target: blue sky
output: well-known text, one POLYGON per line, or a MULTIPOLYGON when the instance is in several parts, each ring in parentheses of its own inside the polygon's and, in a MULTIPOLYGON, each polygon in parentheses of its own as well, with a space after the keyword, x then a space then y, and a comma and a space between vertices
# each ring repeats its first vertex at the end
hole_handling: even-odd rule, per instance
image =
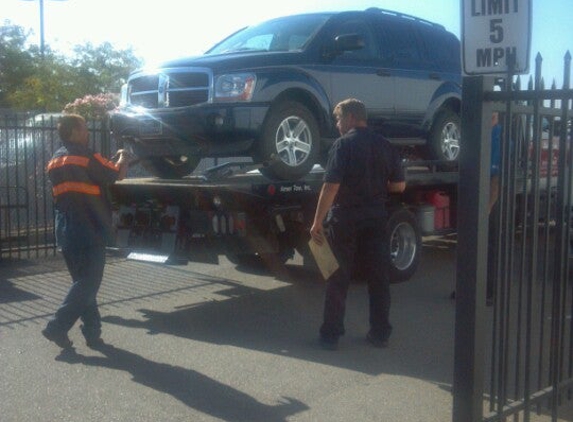
MULTIPOLYGON (((196 3, 188 0, 44 0, 45 39, 47 44, 64 53, 72 46, 89 41, 97 45, 107 40, 119 48, 133 47, 137 55, 143 58, 148 64, 183 55, 199 54, 220 39, 239 28, 266 18, 308 11, 343 10, 359 10, 375 6, 413 15, 441 24, 459 37, 461 36, 461 0, 380 0, 374 1, 352 0, 289 0, 285 2, 272 2, 272 6, 262 8, 260 1, 221 1, 201 2, 199 10, 193 10, 196 3)), ((543 73, 548 85, 555 78, 560 86, 563 79, 563 57, 568 49, 573 55, 573 26, 570 21, 573 14, 573 0, 532 0, 532 33, 530 69, 534 69, 534 57, 539 51, 544 58, 543 73)), ((30 39, 39 45, 39 0, 1 0, 0 22, 7 20, 34 31, 34 36, 30 39)))

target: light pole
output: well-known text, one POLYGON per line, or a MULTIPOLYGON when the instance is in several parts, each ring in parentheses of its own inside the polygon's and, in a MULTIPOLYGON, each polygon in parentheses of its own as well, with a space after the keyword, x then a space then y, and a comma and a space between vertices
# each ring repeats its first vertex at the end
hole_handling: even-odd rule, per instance
MULTIPOLYGON (((44 1, 46 0, 37 0, 39 1, 40 23, 40 53, 42 58, 44 57, 45 47, 45 41, 44 20, 44 1)), ((66 0, 50 0, 53 1, 68 1, 66 0)), ((37 1, 35 0, 22 0, 25 1, 37 1)))

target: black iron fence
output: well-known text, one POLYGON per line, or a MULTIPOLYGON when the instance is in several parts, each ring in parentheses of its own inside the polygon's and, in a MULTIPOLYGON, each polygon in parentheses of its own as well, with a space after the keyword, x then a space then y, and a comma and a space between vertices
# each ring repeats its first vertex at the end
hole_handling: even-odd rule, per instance
POLYGON ((543 414, 550 421, 564 420, 561 413, 573 396, 573 283, 570 263, 573 196, 572 189, 573 177, 572 146, 573 92, 570 86, 571 55, 565 55, 563 88, 545 89, 541 73, 542 58, 537 56, 535 76, 525 89, 511 74, 503 79, 501 89, 496 89, 494 78, 472 77, 464 80, 462 124, 465 142, 460 159, 460 175, 458 221, 458 255, 456 295, 456 342, 454 388, 454 422, 498 421, 529 421, 543 414), (500 194, 496 206, 489 213, 491 115, 499 112, 503 128, 501 147, 500 194))
MULTIPOLYGON (((34 258, 53 255, 55 251, 53 228, 53 214, 51 190, 45 171, 45 166, 60 143, 56 128, 58 115, 33 115, 26 113, 0 115, 0 259, 13 259, 34 258)), ((92 149, 108 156, 117 149, 108 129, 108 121, 88 121, 92 149)))

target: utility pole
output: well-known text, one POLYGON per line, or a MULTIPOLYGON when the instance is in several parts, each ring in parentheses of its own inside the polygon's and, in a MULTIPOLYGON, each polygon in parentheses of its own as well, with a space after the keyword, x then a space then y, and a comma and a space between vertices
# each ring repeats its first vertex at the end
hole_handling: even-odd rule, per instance
MULTIPOLYGON (((40 54, 42 59, 44 58, 45 50, 45 40, 44 17, 44 1, 46 0, 38 0, 39 2, 40 25, 40 54)), ((68 1, 66 0, 50 0, 53 1, 68 1)), ((25 1, 37 1, 35 0, 22 0, 25 1)))

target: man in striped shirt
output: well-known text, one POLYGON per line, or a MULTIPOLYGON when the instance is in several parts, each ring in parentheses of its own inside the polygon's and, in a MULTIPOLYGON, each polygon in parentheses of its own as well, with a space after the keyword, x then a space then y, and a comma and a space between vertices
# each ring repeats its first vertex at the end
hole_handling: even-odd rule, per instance
POLYGON ((123 150, 117 151, 119 159, 115 163, 88 148, 89 134, 85 119, 82 116, 72 114, 61 117, 58 126, 58 132, 63 144, 54 154, 47 166, 48 175, 52 185, 55 213, 56 242, 61 249, 72 279, 72 284, 63 302, 42 333, 49 340, 64 348, 73 346, 67 334, 79 318, 83 323, 81 329, 89 348, 104 345, 101 336, 101 321, 96 298, 103 276, 105 261, 105 250, 111 231, 111 206, 105 193, 106 186, 125 177, 128 167, 128 156, 123 150))

